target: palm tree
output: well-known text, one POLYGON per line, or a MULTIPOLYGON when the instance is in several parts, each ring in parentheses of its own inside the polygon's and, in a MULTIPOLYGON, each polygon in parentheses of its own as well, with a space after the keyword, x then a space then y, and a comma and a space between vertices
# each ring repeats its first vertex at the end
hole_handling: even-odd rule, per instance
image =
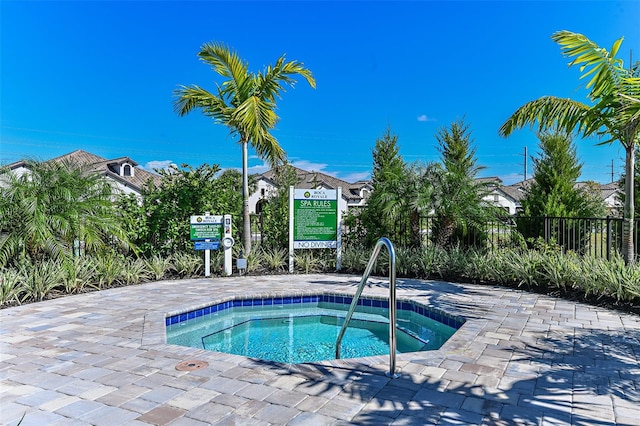
POLYGON ((637 66, 635 70, 624 68, 622 60, 615 57, 624 38, 617 39, 609 52, 588 39, 584 35, 566 31, 560 31, 552 34, 552 39, 560 45, 564 56, 574 58, 569 65, 580 65, 581 78, 591 78, 585 87, 590 90, 589 96, 590 105, 573 100, 547 96, 529 102, 520 107, 501 127, 498 134, 507 137, 515 130, 537 122, 539 131, 555 129, 570 133, 576 132, 584 137, 596 135, 604 139, 597 145, 610 144, 617 140, 626 150, 626 169, 623 245, 623 257, 628 264, 635 262, 633 237, 634 217, 633 182, 634 154, 640 131, 640 77, 637 66))
POLYGON ((423 165, 418 163, 403 164, 396 174, 391 169, 385 173, 385 182, 376 189, 380 193, 375 197, 375 201, 372 207, 372 211, 382 215, 389 233, 395 229, 395 234, 398 234, 397 226, 408 221, 409 227, 409 245, 414 248, 421 248, 422 241, 421 217, 431 210, 434 190, 433 180, 434 164, 423 165))
POLYGON ((476 153, 469 126, 464 119, 458 119, 449 126, 440 128, 435 136, 437 141, 437 149, 440 153, 441 159, 431 176, 432 181, 437 190, 434 194, 433 204, 435 217, 433 237, 435 244, 441 247, 449 247, 461 239, 473 233, 477 236, 482 228, 499 214, 500 210, 489 207, 483 199, 490 191, 490 182, 475 179, 485 167, 477 164, 476 153))
POLYGON ((260 158, 267 161, 272 167, 282 163, 286 156, 284 151, 270 131, 280 118, 275 114, 276 100, 284 90, 284 84, 293 87, 296 81, 291 75, 297 74, 305 78, 311 87, 315 88, 315 80, 310 71, 297 61, 285 62, 285 55, 277 59, 275 65, 266 67, 262 72, 254 73, 248 71, 248 64, 242 60, 237 53, 222 43, 205 43, 198 54, 201 60, 211 66, 215 72, 227 79, 217 86, 217 94, 212 93, 196 85, 178 87, 174 92, 176 97, 174 108, 178 115, 183 116, 197 108, 205 115, 213 118, 216 123, 224 125, 229 128, 232 135, 237 135, 242 148, 243 202, 243 242, 246 255, 251 251, 251 239, 250 218, 248 204, 249 195, 248 178, 248 145, 250 144, 260 158))
POLYGON ((114 242, 126 248, 133 248, 118 218, 116 206, 113 202, 114 188, 97 173, 91 172, 65 162, 42 162, 26 160, 27 173, 18 176, 6 169, 0 171, 0 264, 0 268, 11 262, 19 262, 23 259, 39 261, 46 259, 69 259, 73 254, 74 240, 83 241, 87 252, 99 252, 111 249, 114 242))

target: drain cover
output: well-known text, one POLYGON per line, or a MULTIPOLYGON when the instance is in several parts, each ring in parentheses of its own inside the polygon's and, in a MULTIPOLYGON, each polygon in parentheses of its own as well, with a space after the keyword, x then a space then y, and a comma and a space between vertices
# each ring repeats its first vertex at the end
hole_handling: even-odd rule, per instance
POLYGON ((175 367, 176 370, 181 371, 192 371, 204 368, 208 366, 209 365, 206 361, 196 360, 187 360, 177 364, 175 367))

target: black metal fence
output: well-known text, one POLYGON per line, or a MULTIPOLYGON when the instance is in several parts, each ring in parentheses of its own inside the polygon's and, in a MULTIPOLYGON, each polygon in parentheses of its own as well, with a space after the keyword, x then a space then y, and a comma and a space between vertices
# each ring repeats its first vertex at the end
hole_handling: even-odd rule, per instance
MULTIPOLYGON (((489 249, 504 247, 539 246, 544 245, 559 247, 564 252, 570 251, 584 255, 611 258, 612 254, 622 252, 623 219, 618 217, 597 218, 593 217, 537 217, 510 216, 479 224, 468 220, 472 226, 457 230, 453 236, 455 244, 465 247, 483 247, 489 249)), ((421 218, 420 230, 422 247, 433 243, 433 237, 437 232, 437 218, 430 216, 421 218)), ((413 240, 408 225, 398 224, 389 238, 401 246, 409 245, 413 240)), ((634 238, 636 256, 639 256, 638 251, 640 232, 640 219, 635 219, 634 238)))
MULTIPOLYGON (((604 218, 590 217, 552 217, 548 216, 538 217, 509 216, 486 223, 467 227, 464 231, 458 229, 454 235, 455 243, 463 247, 471 247, 492 249, 506 247, 521 247, 525 245, 531 247, 545 245, 558 247, 564 252, 573 252, 583 255, 610 258, 613 254, 622 252, 623 218, 608 216, 604 218)), ((421 217, 420 228, 420 244, 424 247, 433 244, 433 238, 437 231, 437 218, 432 216, 421 217)), ((409 246, 416 241, 408 224, 398 223, 388 236, 397 246, 409 246)), ((252 234, 254 242, 260 242, 263 229, 263 223, 260 215, 252 215, 252 234)), ((634 240, 636 257, 639 258, 640 219, 635 219, 634 240)), ((350 239, 349 228, 344 228, 343 235, 346 239, 350 239)))

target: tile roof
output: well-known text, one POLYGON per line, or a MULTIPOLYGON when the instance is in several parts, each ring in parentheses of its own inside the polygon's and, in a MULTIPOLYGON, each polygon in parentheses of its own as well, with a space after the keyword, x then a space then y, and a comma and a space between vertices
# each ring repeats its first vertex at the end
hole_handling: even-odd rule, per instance
MULTIPOLYGON (((161 178, 158 174, 149 172, 141 168, 137 167, 138 163, 128 157, 121 157, 114 159, 107 159, 82 150, 77 150, 46 161, 57 162, 68 162, 82 167, 86 167, 89 171, 99 173, 103 175, 130 187, 140 193, 142 188, 147 181, 152 179, 157 186, 161 183, 161 178), (122 176, 110 166, 117 165, 127 163, 134 167, 135 170, 132 176, 122 176)), ((9 168, 15 168, 23 164, 25 161, 19 161, 8 165, 9 168)))
MULTIPOLYGON (((363 187, 370 186, 370 182, 361 180, 354 183, 350 183, 321 172, 313 171, 308 171, 292 166, 291 167, 295 170, 298 181, 295 187, 302 189, 311 189, 321 187, 328 189, 336 189, 341 186, 343 197, 352 200, 361 200, 360 191, 363 187)), ((274 180, 274 171, 270 170, 257 176, 259 178, 263 178, 273 182, 274 180)))

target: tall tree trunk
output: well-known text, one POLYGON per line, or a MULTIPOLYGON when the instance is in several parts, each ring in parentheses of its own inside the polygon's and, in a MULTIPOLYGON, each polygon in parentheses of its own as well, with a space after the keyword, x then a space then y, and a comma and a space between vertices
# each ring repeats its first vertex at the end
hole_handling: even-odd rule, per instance
POLYGON ((445 249, 450 247, 451 242, 451 238, 455 229, 455 222, 447 217, 439 217, 437 223, 438 221, 438 227, 436 236, 435 241, 436 245, 440 247, 445 249))
POLYGON ((625 175, 625 198, 622 241, 623 240, 622 254, 626 264, 630 265, 635 263, 634 237, 634 221, 635 223, 634 200, 635 156, 635 144, 632 138, 626 150, 625 175))
POLYGON ((245 256, 249 255, 251 251, 251 230, 249 206, 249 197, 248 174, 248 141, 244 140, 242 142, 242 163, 243 205, 243 244, 245 252, 245 256))

